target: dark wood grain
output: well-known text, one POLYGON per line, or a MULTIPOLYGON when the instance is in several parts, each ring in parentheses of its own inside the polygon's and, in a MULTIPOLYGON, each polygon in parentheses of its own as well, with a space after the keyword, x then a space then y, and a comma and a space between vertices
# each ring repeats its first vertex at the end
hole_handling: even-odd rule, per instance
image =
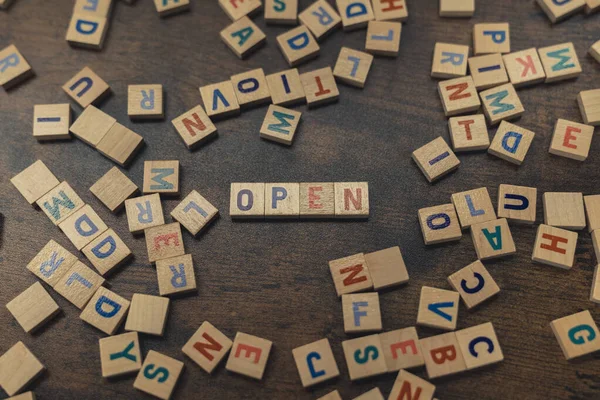
MULTIPOLYGON (((35 70, 37 76, 8 93, 0 92, 0 213, 0 304, 5 304, 37 279, 24 267, 50 238, 75 251, 65 238, 42 213, 31 208, 10 184, 8 179, 37 159, 42 159, 60 180, 66 180, 132 248, 136 258, 109 279, 110 288, 128 299, 134 292, 158 294, 155 269, 148 263, 143 239, 130 236, 124 214, 112 215, 87 189, 113 165, 79 140, 40 144, 31 137, 33 104, 67 102, 61 86, 86 64, 110 84, 114 93, 101 108, 144 137, 147 145, 125 173, 141 187, 143 160, 179 159, 182 166, 182 194, 195 188, 218 207, 222 217, 198 240, 185 233, 185 249, 195 257, 199 295, 173 300, 165 337, 142 336, 143 352, 153 349, 186 362, 186 369, 176 389, 175 398, 315 399, 337 388, 347 400, 378 385, 387 396, 396 374, 350 384, 341 347, 344 335, 341 310, 327 267, 328 259, 400 245, 412 279, 407 286, 381 294, 384 328, 388 330, 415 325, 421 285, 449 288, 445 278, 477 257, 468 234, 459 243, 425 248, 417 221, 417 209, 449 202, 451 193, 487 185, 495 201, 499 183, 535 186, 542 191, 581 191, 587 194, 599 193, 600 139, 595 139, 587 162, 581 163, 547 154, 556 118, 582 121, 575 101, 578 91, 599 87, 600 65, 585 53, 599 36, 600 17, 578 15, 553 27, 534 1, 478 1, 474 19, 439 19, 436 0, 409 1, 410 20, 403 28, 400 55, 397 59, 376 58, 364 91, 341 86, 339 104, 308 111, 304 106, 301 128, 291 149, 258 139, 266 107, 244 112, 240 117, 216 123, 220 137, 195 152, 188 151, 168 121, 201 102, 198 87, 259 66, 269 73, 287 68, 274 39, 287 28, 265 26, 261 15, 255 19, 268 35, 268 45, 245 61, 238 60, 226 47, 217 33, 230 22, 214 0, 193 1, 190 12, 160 20, 151 1, 140 1, 133 7, 117 2, 103 52, 70 49, 64 39, 73 4, 72 0, 18 0, 8 12, 0 12, 0 48, 14 42, 35 70), (449 138, 435 83, 429 76, 433 45, 437 41, 470 44, 474 22, 510 21, 513 51, 573 41, 584 71, 577 80, 519 90, 526 112, 518 123, 537 134, 524 164, 518 168, 484 153, 462 155, 459 171, 430 186, 409 157, 414 149, 440 135, 449 138), (232 222, 228 216, 229 184, 233 181, 363 181, 370 183, 371 216, 368 222, 232 222), (232 338, 238 330, 273 340, 274 346, 263 382, 256 382, 229 373, 221 366, 209 377, 179 350, 205 319, 232 338), (302 389, 290 350, 328 336, 342 374, 339 379, 311 390, 302 389), (162 83, 167 95, 165 122, 129 122, 126 113, 128 83, 162 83)), ((495 300, 475 311, 459 310, 459 329, 490 321, 494 323, 506 360, 493 367, 436 381, 438 399, 600 399, 600 356, 577 362, 566 362, 548 324, 554 319, 589 308, 599 323, 600 311, 588 299, 595 261, 589 235, 581 232, 574 269, 566 271, 530 262, 536 227, 513 227, 518 254, 510 258, 485 264, 503 290, 495 300)), ((98 345, 99 332, 79 319, 79 311, 52 291, 64 313, 36 335, 26 335, 3 306, 0 310, 0 353, 21 339, 47 367, 48 372, 31 386, 41 399, 108 399, 149 398, 132 388, 133 378, 106 381, 101 378, 98 345)), ((365 31, 337 32, 323 42, 319 59, 299 67, 302 72, 334 64, 341 45, 364 49, 365 31)), ((164 200, 165 215, 173 209, 179 200, 164 200)), ((418 329, 423 337, 437 333, 433 330, 418 329)), ((311 2, 300 0, 300 10, 311 2)))

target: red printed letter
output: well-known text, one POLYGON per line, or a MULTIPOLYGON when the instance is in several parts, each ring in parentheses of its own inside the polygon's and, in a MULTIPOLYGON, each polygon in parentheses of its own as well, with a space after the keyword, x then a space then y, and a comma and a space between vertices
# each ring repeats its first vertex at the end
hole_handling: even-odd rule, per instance
POLYGON ((419 400, 419 399, 422 389, 418 386, 414 393, 414 397, 413 395, 410 382, 406 381, 404 381, 400 390, 397 400, 419 400))
POLYGON ((239 358, 241 352, 243 349, 246 353, 246 358, 250 358, 250 355, 254 353, 255 355, 254 361, 253 361, 255 364, 259 362, 262 351, 260 348, 248 345, 243 344, 239 344, 236 350, 235 355, 236 358, 239 358))
POLYGON ((517 63, 518 62, 525 67, 521 75, 521 77, 526 77, 528 74, 528 72, 530 69, 532 74, 536 74, 537 72, 536 68, 530 55, 526 56, 527 61, 523 61, 525 60, 521 58, 516 58, 517 63))
POLYGON ((402 3, 403 3, 403 0, 380 0, 380 3, 388 3, 388 4, 387 8, 384 8, 381 10, 385 12, 398 9, 403 9, 404 7, 402 3), (394 3, 396 2, 400 3, 397 5, 394 3))
POLYGON ((317 201, 321 199, 322 198, 314 193, 317 191, 321 191, 324 189, 320 186, 316 186, 314 187, 310 187, 308 188, 309 196, 308 194, 309 200, 309 208, 312 209, 322 209, 324 204, 320 203, 315 203, 315 201, 317 201))
POLYGON ((355 210, 359 210, 362 209, 362 192, 361 188, 357 188, 356 191, 356 197, 354 197, 351 189, 344 189, 344 209, 346 210, 350 210, 350 203, 351 201, 353 205, 355 210))
POLYGON ((154 246, 155 250, 159 250, 161 246, 160 247, 160 242, 163 242, 165 246, 170 246, 169 242, 173 239, 173 246, 179 246, 179 241, 177 233, 173 233, 165 234, 157 236, 154 240, 154 246))
POLYGON ((206 333, 203 333, 202 337, 210 343, 210 344, 205 343, 197 342, 192 346, 203 355, 210 361, 214 360, 214 356, 207 351, 208 350, 220 351, 222 349, 222 345, 215 341, 211 336, 206 333))
POLYGON ((455 360, 457 355, 456 350, 454 344, 449 346, 442 347, 435 349, 431 350, 431 356, 433 360, 436 364, 443 364, 446 360, 451 361, 455 360))
POLYGON ((461 94, 461 93, 466 90, 468 89, 468 83, 460 83, 462 84, 451 85, 446 87, 446 90, 457 90, 449 96, 449 100, 454 101, 452 100, 457 100, 466 98, 471 97, 471 93, 461 94))
POLYGON ((196 136, 196 132, 195 134, 193 127, 199 130, 200 131, 204 131, 206 128, 205 124, 202 122, 197 113, 195 113, 191 115, 193 117, 195 121, 193 121, 187 118, 183 119, 183 124, 188 131, 188 132, 192 137, 196 136))
POLYGON ((460 121, 457 123, 461 126, 464 126, 466 133, 467 140, 472 140, 472 136, 470 128, 470 125, 474 123, 476 121, 472 120, 463 120, 465 121, 460 121))
POLYGON ((560 254, 566 254, 566 250, 558 247, 558 243, 568 243, 568 239, 548 234, 543 234, 542 237, 544 239, 551 240, 551 244, 549 245, 545 244, 541 244, 540 247, 543 249, 552 251, 556 252, 560 254))
POLYGON ((407 354, 406 348, 410 347, 412 349, 412 353, 416 355, 418 353, 416 345, 414 340, 409 340, 407 341, 395 343, 390 346, 392 353, 393 358, 396 359, 398 358, 397 348, 401 350, 402 354, 407 354))
POLYGON ((577 149, 577 145, 569 143, 573 140, 577 140, 576 136, 572 134, 572 132, 581 133, 581 130, 577 128, 571 126, 567 126, 565 135, 563 143, 563 146, 568 148, 577 149))
POLYGON ((355 278, 358 274, 362 272, 364 268, 362 264, 344 268, 340 270, 340 274, 350 273, 349 277, 344 278, 343 281, 344 286, 348 286, 353 284, 362 282, 367 280, 367 276, 363 275, 357 278, 355 278))
POLYGON ((322 84, 321 79, 319 76, 315 77, 315 78, 319 91, 314 94, 315 96, 319 96, 327 94, 331 92, 331 90, 329 89, 324 89, 322 84))

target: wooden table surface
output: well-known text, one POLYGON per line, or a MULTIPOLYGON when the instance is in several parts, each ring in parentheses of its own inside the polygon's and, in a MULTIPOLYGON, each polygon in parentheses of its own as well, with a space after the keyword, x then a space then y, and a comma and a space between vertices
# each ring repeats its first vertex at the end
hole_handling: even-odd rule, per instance
MULTIPOLYGON (((410 18, 403 28, 400 54, 397 59, 376 58, 364 91, 340 85, 340 103, 311 111, 302 106, 302 123, 294 144, 289 148, 259 139, 258 132, 267 108, 253 109, 236 118, 218 122, 219 138, 194 152, 187 150, 169 120, 202 102, 197 87, 227 79, 234 74, 262 66, 267 74, 288 68, 276 45, 275 37, 288 28, 264 25, 262 15, 254 19, 269 37, 267 45, 245 61, 237 60, 217 35, 230 21, 214 0, 193 1, 190 12, 160 20, 151 1, 138 1, 133 7, 117 1, 103 52, 70 48, 64 40, 73 0, 18 0, 8 12, 0 12, 0 48, 14 42, 36 71, 36 77, 8 93, 0 92, 0 226, 0 304, 5 304, 37 280, 25 267, 50 238, 75 251, 71 244, 41 211, 32 209, 8 180, 37 159, 42 159, 60 180, 66 180, 124 240, 135 254, 134 260, 108 279, 111 289, 129 299, 133 293, 158 294, 155 270, 147 261, 144 239, 129 234, 125 214, 112 215, 87 189, 114 164, 78 140, 40 144, 31 136, 33 104, 68 102, 61 86, 86 64, 110 84, 113 94, 100 108, 145 137, 146 145, 125 173, 141 187, 143 160, 180 159, 182 194, 196 189, 220 210, 221 218, 198 240, 184 232, 185 249, 194 256, 199 294, 173 300, 164 337, 141 336, 142 351, 156 350, 187 364, 173 398, 315 399, 337 388, 346 400, 378 386, 387 397, 397 374, 389 374, 351 384, 340 344, 349 337, 343 331, 341 306, 329 273, 327 261, 360 252, 369 252, 400 245, 410 274, 409 285, 381 294, 381 309, 385 331, 415 325, 420 289, 424 285, 450 289, 446 277, 477 258, 468 233, 457 243, 425 248, 417 220, 417 209, 449 202, 452 193, 487 185, 494 203, 500 183, 535 186, 540 194, 547 191, 578 191, 587 194, 599 193, 600 138, 593 143, 588 161, 581 163, 548 154, 554 122, 559 118, 582 122, 575 98, 579 91, 599 87, 600 65, 585 53, 600 36, 600 16, 577 15, 553 27, 534 1, 478 1, 474 19, 439 19, 436 0, 409 1, 410 18), (576 81, 538 85, 518 92, 526 111, 517 123, 537 134, 524 164, 520 168, 484 153, 460 155, 460 170, 431 186, 411 160, 410 152, 440 135, 450 140, 435 81, 429 78, 433 46, 436 41, 471 44, 473 23, 509 21, 513 51, 573 41, 584 71, 576 81), (369 221, 273 222, 234 223, 229 216, 229 186, 232 181, 300 182, 305 181, 369 181, 371 213, 369 221), (227 372, 221 364, 211 377, 183 355, 180 348, 206 319, 232 339, 238 330, 272 340, 274 345, 263 381, 258 382, 227 372), (340 378, 308 391, 302 388, 290 350, 325 337, 330 339, 341 373, 340 378), (162 83, 166 94, 166 120, 161 122, 130 122, 126 114, 127 84, 162 83)), ((595 261, 589 233, 581 231, 574 269, 567 271, 530 262, 536 226, 511 228, 519 252, 514 256, 485 264, 502 289, 498 297, 476 311, 459 310, 458 329, 492 321, 506 358, 500 365, 435 381, 439 399, 600 399, 600 356, 567 363, 548 324, 553 320, 588 308, 600 323, 600 309, 588 300, 595 261)), ((0 308, 0 354, 21 339, 47 367, 47 372, 30 386, 41 399, 113 399, 150 398, 132 388, 133 377, 108 381, 101 379, 98 338, 105 336, 79 319, 79 310, 51 290, 63 313, 35 335, 25 334, 5 308, 0 308)), ((303 72, 334 64, 341 45, 364 49, 365 30, 344 33, 340 30, 323 42, 319 58, 299 68, 303 72)), ((162 201, 167 216, 179 200, 162 201)), ((418 328, 423 338, 440 332, 418 328)), ((538 224, 543 218, 542 206, 538 207, 538 224)), ((301 11, 311 2, 300 0, 301 11)))

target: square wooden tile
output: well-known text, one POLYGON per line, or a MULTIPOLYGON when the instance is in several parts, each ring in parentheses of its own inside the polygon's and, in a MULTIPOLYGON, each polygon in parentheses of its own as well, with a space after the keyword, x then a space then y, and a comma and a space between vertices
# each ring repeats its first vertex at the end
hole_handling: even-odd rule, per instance
POLYGON ((418 400, 432 400, 436 387, 427 381, 404 370, 401 370, 397 376, 390 394, 390 399, 402 399, 405 397, 413 397, 413 394, 418 395, 418 400))
POLYGON ((417 321, 417 325, 426 326, 446 330, 452 330, 456 329, 459 304, 459 293, 452 291, 430 287, 423 286, 421 291, 417 321))
POLYGON ((191 253, 186 255, 158 260, 156 262, 156 269, 160 296, 166 296, 191 292, 196 291, 196 281, 193 262, 191 253))
POLYGON ((335 197, 334 182, 300 182, 300 218, 333 218, 335 215, 335 197))
POLYGON ((128 199, 138 192, 138 188, 136 184, 131 181, 119 168, 113 167, 90 187, 90 191, 113 213, 120 210, 124 205, 126 200, 128 199))
POLYGON ((145 236, 149 262, 153 263, 159 260, 184 255, 185 253, 184 245, 181 232, 181 227, 179 222, 176 222, 146 229, 144 232, 145 236))
POLYGON ((375 335, 366 336, 354 339, 347 340, 342 342, 342 346, 348 369, 350 380, 353 381, 377 375, 383 374, 387 372, 387 367, 381 342, 380 335, 374 334, 375 335))
POLYGON ((589 195, 584 197, 584 203, 586 212, 587 222, 588 222, 587 226, 590 233, 597 229, 600 229, 600 195, 589 195))
MULTIPOLYGON (((590 48, 588 52, 594 59, 600 63, 600 40, 599 40, 593 44, 590 48)), ((589 0, 592 1, 596 1, 598 5, 599 8, 600 6, 600 0, 589 0)))
POLYGON ((354 398, 354 400, 384 400, 384 398, 379 388, 376 387, 354 398))
POLYGON ((57 283, 53 286, 54 290, 78 308, 83 309, 95 293, 104 283, 106 280, 96 273, 80 261, 76 261, 66 273, 61 277, 57 283))
POLYGON ((504 120, 511 120, 517 118, 522 115, 525 111, 519 98, 512 84, 509 83, 480 93, 483 109, 490 125, 495 125, 504 120))
POLYGON ((342 398, 338 390, 334 390, 333 392, 328 393, 328 394, 317 399, 318 400, 342 400, 342 398))
POLYGON ((265 76, 271 95, 273 105, 288 106, 305 102, 306 98, 298 70, 294 68, 294 69, 287 70, 265 76))
POLYGON ((458 18, 456 17, 468 18, 474 15, 475 11, 475 0, 440 0, 439 13, 440 17, 445 17, 458 18))
POLYGON ((365 254, 365 260, 368 266, 370 275, 373 282, 373 287, 375 291, 382 289, 407 283, 409 279, 409 275, 399 247, 396 246, 374 252, 365 254))
POLYGON ((600 304, 600 268, 600 264, 595 267, 591 290, 590 295, 590 301, 594 302, 595 303, 600 304))
POLYGON ((61 230, 79 251, 108 229, 106 225, 89 205, 85 205, 73 213, 58 225, 61 230))
POLYGON ((12 181, 11 182, 29 204, 33 204, 45 194, 55 187, 59 185, 60 182, 41 160, 38 160, 9 180, 12 181))
POLYGON ((491 154, 512 163, 520 166, 523 162, 535 137, 535 133, 516 125, 502 120, 487 152, 491 154))
POLYGON ((374 286, 373 285, 368 266, 365 257, 363 253, 359 253, 354 255, 330 261, 329 266, 330 270, 338 296, 345 294, 353 293, 370 289, 374 286))
POLYGON ((600 10, 600 0, 586 0, 585 13, 587 14, 591 14, 600 10))
POLYGON ((473 189, 468 191, 452 194, 452 202, 456 210, 462 229, 468 229, 471 225, 497 219, 495 212, 489 193, 486 187, 481 187, 483 188, 473 189))
POLYGON ((424 243, 428 245, 452 241, 460 240, 462 236, 462 232, 455 209, 454 204, 448 204, 436 206, 420 209, 418 212, 421 229, 423 235, 424 243))
POLYGON ((89 67, 85 67, 80 71, 76 75, 64 84, 62 88, 68 96, 83 108, 86 108, 88 105, 97 103, 110 93, 110 86, 93 71, 89 67))
POLYGON ((290 67, 294 67, 304 62, 317 57, 320 51, 320 47, 315 39, 307 27, 303 25, 301 25, 277 36, 276 41, 281 52, 290 67))
POLYGON ((589 311, 587 310, 558 319, 551 322, 550 326, 561 348, 566 359, 569 360, 598 351, 600 348, 600 334, 598 328, 589 311))
POLYGON ((182 348, 182 352, 191 359, 206 372, 210 374, 226 355, 231 348, 233 342, 225 335, 207 321, 204 321, 194 334, 182 348))
POLYGON ((91 104, 84 109, 75 122, 71 125, 70 130, 75 136, 94 148, 96 148, 101 141, 115 124, 117 120, 91 104))
POLYGON ((140 370, 142 363, 142 355, 140 349, 139 341, 137 332, 130 332, 114 336, 111 336, 99 339, 100 357, 101 363, 102 377, 106 378, 123 375, 135 372, 140 370))
POLYGON ((112 0, 96 0, 92 2, 85 0, 76 0, 73 9, 73 13, 80 13, 92 15, 96 15, 105 17, 109 16, 112 10, 112 0))
POLYGON ((160 119, 164 118, 163 87, 161 84, 142 84, 138 85, 128 85, 128 116, 132 119, 160 119))
POLYGON ((252 70, 231 76, 231 81, 239 104, 241 108, 248 107, 252 107, 271 102, 271 95, 266 80, 264 72, 262 68, 252 70))
POLYGON ((507 219, 512 222, 531 224, 536 221, 537 195, 537 188, 520 186, 501 184, 498 191, 498 217, 507 219))
POLYGON ((510 53, 511 49, 510 34, 510 30, 509 23, 481 23, 473 25, 473 34, 474 54, 477 55, 497 53, 510 53))
MULTIPOLYGON (((18 395, 7 398, 7 400, 36 400, 35 394, 33 391, 29 391, 18 395)), ((0 0, 0 4, 2 0, 0 0)), ((7 1, 11 1, 13 0, 9 0, 7 1)))
POLYGON ((166 160, 164 161, 145 161, 144 166, 143 193, 145 194, 158 193, 168 195, 179 195, 179 171, 180 165, 178 160, 166 160))
POLYGON ((424 361, 416 328, 414 327, 409 327, 379 334, 387 367, 388 372, 398 371, 404 369, 424 366, 424 361))
MULTIPOLYGON (((542 48, 538 48, 538 52, 546 75, 546 83, 554 82, 564 80, 575 78, 581 74, 582 70, 579 60, 572 42, 568 42, 566 43, 560 44, 542 48)), ((568 3, 572 3, 583 0, 573 0, 568 3)))
POLYGON ((433 77, 447 79, 456 78, 466 76, 467 72, 467 61, 469 56, 470 48, 469 46, 454 44, 440 42, 436 42, 434 48, 431 75, 433 77))
POLYGON ((480 114, 463 116, 449 118, 448 122, 451 142, 454 152, 467 152, 483 150, 487 149, 490 145, 490 141, 485 119, 485 115, 480 114))
POLYGON ((141 196, 125 200, 125 205, 129 229, 130 233, 138 233, 152 227, 163 225, 165 222, 159 193, 149 195, 141 196))
POLYGON ((432 379, 458 373, 466 370, 466 365, 455 332, 449 332, 444 334, 439 335, 423 339, 420 339, 421 348, 423 352, 426 368, 429 379, 432 379))
POLYGON ((40 282, 36 282, 31 286, 16 297, 6 304, 6 307, 26 333, 32 332, 47 322, 60 312, 60 308, 57 304, 44 288, 40 282))
POLYGON ((358 293, 342 295, 342 305, 344 324, 344 331, 347 333, 360 333, 378 331, 382 331, 381 313, 378 293, 358 293))
POLYGON ((299 218, 299 183, 265 183, 265 218, 299 218))
POLYGON ((600 230, 594 230, 591 235, 595 254, 596 256, 596 262, 600 263, 600 230))
POLYGON ((458 168, 461 163, 442 137, 439 137, 412 152, 412 158, 430 183, 437 180, 458 168))
POLYGON ((400 46, 402 23, 398 22, 380 21, 369 21, 368 26, 365 47, 366 51, 376 55, 393 57, 397 57, 399 52, 400 46))
POLYGON ((50 240, 27 265, 27 269, 43 281, 53 287, 59 280, 70 268, 77 260, 77 257, 65 249, 59 244, 53 240, 50 240))
POLYGON ((7 90, 15 86, 25 80, 34 75, 31 67, 19 51, 16 46, 11 44, 0 51, 0 60, 3 60, 3 67, 0 73, 0 86, 7 90))
POLYGON ((376 20, 381 21, 397 21, 402 22, 408 20, 408 12, 407 5, 405 0, 373 0, 372 3, 374 15, 376 20))
POLYGON ((109 26, 109 19, 105 16, 95 15, 88 13, 73 13, 67 30, 66 39, 70 46, 75 47, 80 47, 89 49, 100 50, 103 48, 104 42, 109 26))
POLYGON ((100 287, 93 296, 79 317, 84 321, 105 333, 108 335, 113 335, 122 323, 126 315, 130 305, 129 301, 106 288, 100 287))
POLYGON ((154 0, 154 5, 155 3, 156 10, 160 17, 164 17, 168 16, 185 11, 189 9, 189 4, 190 4, 189 0, 177 0, 172 2, 163 0, 154 0))
POLYGON ((69 103, 63 104, 40 104, 34 106, 33 129, 33 137, 39 141, 52 140, 71 139, 69 129, 71 122, 71 108, 69 103))
POLYGON ((532 260, 540 263, 565 269, 569 269, 573 266, 578 236, 578 233, 542 224, 538 228, 537 234, 532 256, 532 260))
POLYGON ((482 303, 496 295, 500 292, 500 288, 481 262, 478 260, 465 267, 449 276, 448 279, 449 284, 459 293, 464 303, 468 309, 472 309, 482 303))
POLYGON ((506 219, 504 218, 485 222, 471 225, 471 234, 478 259, 485 260, 515 254, 516 250, 515 244, 506 219))
POLYGON ((341 18, 334 8, 325 0, 317 0, 309 6, 298 15, 300 21, 303 25, 307 26, 316 39, 320 41, 334 31, 341 23, 341 18))
POLYGON ((184 367, 184 363, 180 361, 167 356, 153 350, 150 350, 147 355, 133 385, 137 389, 144 392, 161 399, 166 400, 170 398, 184 367))
POLYGON ((543 194, 544 220, 545 224, 561 228, 575 230, 580 230, 586 228, 586 223, 583 197, 582 193, 572 192, 547 192, 543 194))
POLYGON ((491 321, 483 324, 460 330, 456 332, 456 337, 467 368, 469 370, 486 366, 503 361, 504 357, 491 321))
POLYGON ((340 373, 328 339, 326 338, 298 347, 292 350, 293 357, 302 383, 302 386, 306 388, 325 381, 338 377, 340 373))
POLYGON ((589 125, 580 124, 562 119, 558 119, 555 125, 549 152, 556 155, 580 161, 585 161, 588 156, 592 141, 594 132, 594 127, 589 125))
POLYGON ((144 142, 143 137, 124 126, 116 122, 98 144, 96 148, 101 154, 123 167, 127 166, 141 148, 144 142))
POLYGON ((262 6, 262 0, 245 0, 242 2, 234 0, 219 0, 218 2, 223 11, 234 21, 236 21, 245 16, 249 16, 253 15, 259 11, 262 6))
POLYGON ((232 84, 230 80, 221 82, 200 87, 199 89, 207 115, 212 118, 224 118, 232 116, 236 116, 240 114, 240 107, 232 84))
POLYGON ((55 225, 58 225, 68 217, 85 205, 83 201, 65 180, 63 182, 51 190, 35 202, 38 206, 55 225))
POLYGON ((260 131, 260 136, 261 138, 287 145, 291 145, 293 141, 302 113, 279 106, 275 105, 270 105, 263 121, 260 131))
POLYGON ((206 199, 196 191, 192 190, 175 208, 171 213, 171 216, 176 220, 194 236, 198 235, 203 230, 214 220, 218 217, 219 211, 206 199))
POLYGON ((265 0, 265 7, 264 18, 267 24, 292 25, 297 25, 298 5, 298 0, 288 0, 284 1, 274 0, 265 0))
POLYGON ((337 9, 341 16, 344 31, 349 31, 359 29, 365 27, 368 23, 370 21, 374 19, 373 8, 372 10, 371 2, 367 0, 360 0, 356 1, 350 0, 336 0, 337 9))
POLYGON ((441 81, 438 85, 438 91, 446 117, 477 111, 481 104, 473 79, 470 75, 463 77, 441 81))
POLYGON ((585 0, 571 0, 567 1, 543 0, 537 0, 538 4, 546 14, 552 23, 556 23, 580 11, 584 8, 586 4, 585 0))
POLYGON ((506 83, 509 81, 501 54, 488 54, 469 58, 468 61, 469 69, 475 85, 475 87, 478 91, 498 86, 506 83))
POLYGON ((4 353, 0 358, 0 385, 5 392, 10 396, 17 394, 36 378, 44 372, 45 367, 25 345, 19 341, 4 353))
POLYGON ((199 105, 187 111, 171 121, 177 132, 184 142, 188 149, 192 149, 206 142, 217 135, 217 129, 203 109, 202 106, 199 105))
POLYGON ((532 48, 503 55, 504 64, 511 82, 516 87, 521 87, 544 82, 546 75, 536 48, 532 48))
POLYGON ((301 74, 300 77, 306 97, 308 108, 312 108, 332 103, 337 101, 339 97, 339 91, 334 78, 332 71, 330 67, 326 67, 321 69, 315 70, 301 74))
POLYGON ((126 262, 132 256, 132 252, 114 230, 108 229, 82 249, 82 252, 101 275, 107 275, 117 267, 126 262))
POLYGON ((135 331, 159 336, 163 335, 168 313, 170 299, 164 297, 135 293, 132 297, 130 307, 125 326, 125 330, 130 331, 135 331))
POLYGON ((369 198, 369 191, 368 182, 334 182, 335 200, 335 216, 338 218, 368 218, 370 213, 369 198))
POLYGON ((230 215, 232 219, 237 218, 264 218, 265 214, 265 183, 231 183, 230 198, 230 215))
POLYGON ((231 351, 225 368, 229 371, 237 373, 254 379, 261 380, 263 376, 269 356, 272 345, 271 341, 251 335, 240 332, 238 332, 235 337, 231 351))
POLYGON ((333 72, 333 74, 338 81, 355 87, 363 88, 365 84, 373 59, 373 55, 346 47, 341 47, 333 72))
POLYGON ((600 125, 600 89, 596 89, 592 90, 581 91, 578 96, 577 99, 580 111, 584 122, 589 125, 598 126, 600 125))

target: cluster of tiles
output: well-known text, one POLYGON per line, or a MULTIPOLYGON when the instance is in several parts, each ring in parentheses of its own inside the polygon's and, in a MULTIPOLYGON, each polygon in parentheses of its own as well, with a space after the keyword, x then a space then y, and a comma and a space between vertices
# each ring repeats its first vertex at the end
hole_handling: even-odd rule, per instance
POLYGON ((335 218, 369 218, 369 191, 367 182, 331 182, 309 183, 301 183, 232 183, 230 194, 230 216, 235 219, 244 218, 335 218))

